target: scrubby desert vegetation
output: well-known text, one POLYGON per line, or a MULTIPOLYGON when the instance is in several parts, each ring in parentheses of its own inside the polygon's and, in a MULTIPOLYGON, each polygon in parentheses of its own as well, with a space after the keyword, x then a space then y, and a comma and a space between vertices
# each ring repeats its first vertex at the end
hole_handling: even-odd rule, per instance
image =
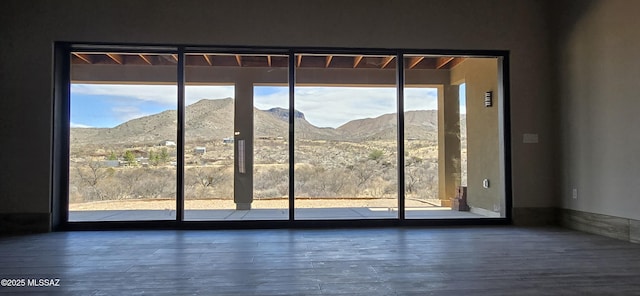
MULTIPOLYGON (((176 180, 175 111, 166 111, 161 113, 132 120, 113 128, 71 128, 71 136, 69 197, 72 203, 112 200, 153 199, 174 199, 176 194, 176 180)), ((318 128, 307 122, 302 113, 296 113, 295 172, 295 186, 296 198, 369 198, 380 199, 397 197, 397 154, 395 114, 383 115, 377 118, 355 120, 336 129, 318 128)), ((184 192, 186 199, 233 199, 233 165, 234 144, 229 139, 233 137, 233 99, 203 100, 186 107, 184 192)), ((288 197, 289 184, 288 175, 289 161, 288 120, 280 108, 269 110, 255 110, 254 181, 254 199, 279 199, 288 197)), ((435 111, 412 111, 406 113, 405 174, 406 197, 416 199, 431 199, 437 197, 437 120, 435 111)))

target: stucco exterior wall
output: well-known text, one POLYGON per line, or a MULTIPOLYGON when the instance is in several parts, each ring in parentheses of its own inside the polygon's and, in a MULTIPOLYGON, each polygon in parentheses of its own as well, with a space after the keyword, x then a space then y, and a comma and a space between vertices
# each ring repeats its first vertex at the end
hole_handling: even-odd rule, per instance
POLYGON ((504 192, 504 181, 501 177, 501 170, 504 165, 503 157, 500 152, 501 135, 499 129, 500 101, 505 100, 500 95, 498 80, 498 58, 472 58, 466 60, 451 71, 451 81, 458 83, 464 82, 466 86, 467 154, 468 159, 467 170, 467 192, 469 205, 473 210, 483 210, 493 212, 497 215, 504 215, 505 211, 504 192), (492 91, 493 103, 491 107, 485 107, 484 102, 485 92, 492 91), (485 179, 490 183, 488 188, 482 187, 485 179))

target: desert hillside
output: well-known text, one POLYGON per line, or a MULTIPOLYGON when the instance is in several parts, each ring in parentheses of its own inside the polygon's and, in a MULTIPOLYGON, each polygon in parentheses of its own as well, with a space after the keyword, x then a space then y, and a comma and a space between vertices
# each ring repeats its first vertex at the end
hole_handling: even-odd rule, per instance
MULTIPOLYGON (((177 113, 170 110, 128 121, 112 128, 71 128, 70 175, 69 189, 71 202, 159 198, 173 198, 176 193, 177 148, 175 144, 177 113), (168 145, 166 141, 174 141, 173 145, 168 145)), ((295 110, 295 191, 297 197, 322 198, 377 198, 394 199, 397 194, 397 114, 386 114, 373 118, 357 118, 336 128, 320 128, 308 122, 304 113, 295 110)), ((184 193, 187 199, 233 199, 234 145, 230 143, 233 136, 234 99, 204 99, 185 107, 184 193)), ((288 197, 289 151, 289 110, 281 108, 272 108, 267 110, 254 109, 255 139, 253 153, 254 199, 279 199, 288 197)), ((424 200, 437 197, 437 111, 433 110, 405 111, 405 144, 406 197, 424 200)), ((463 164, 466 152, 463 135, 463 164)))
MULTIPOLYGON (((171 110, 131 120, 112 128, 71 128, 71 142, 75 145, 95 144, 124 143, 153 145, 157 142, 166 140, 175 141, 176 132, 177 112, 171 110)), ((322 128, 314 126, 306 120, 304 113, 296 110, 295 117, 296 137, 300 139, 319 140, 351 141, 374 140, 392 140, 397 138, 397 114, 387 114, 372 118, 355 119, 337 128, 322 128)), ((233 128, 234 100, 230 98, 223 99, 203 99, 185 108, 185 136, 187 143, 191 141, 202 141, 219 140, 233 136, 233 128)), ((289 114, 287 109, 279 108, 274 108, 267 110, 254 109, 255 138, 262 138, 288 137, 289 114)), ((435 140, 437 135, 437 111, 433 110, 423 110, 405 112, 405 138, 411 138, 435 140)))

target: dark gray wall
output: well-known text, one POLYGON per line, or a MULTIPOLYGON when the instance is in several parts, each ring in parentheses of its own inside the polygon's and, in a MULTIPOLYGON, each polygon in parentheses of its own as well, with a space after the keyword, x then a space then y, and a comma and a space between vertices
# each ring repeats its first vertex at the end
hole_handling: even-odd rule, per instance
POLYGON ((549 38, 545 2, 534 0, 493 0, 479 1, 457 0, 344 1, 334 0, 301 1, 295 0, 263 1, 146 1, 48 1, 5 0, 0 2, 0 35, 2 39, 0 47, 0 138, 2 142, 0 158, 0 214, 50 213, 51 191, 52 74, 54 41, 133 43, 275 46, 358 47, 440 49, 498 49, 511 51, 511 128, 513 155, 513 199, 515 207, 551 207, 557 205, 553 134, 557 127, 553 116, 554 100, 549 80, 551 71, 549 38), (538 133, 541 142, 534 147, 521 144, 522 133, 538 133))

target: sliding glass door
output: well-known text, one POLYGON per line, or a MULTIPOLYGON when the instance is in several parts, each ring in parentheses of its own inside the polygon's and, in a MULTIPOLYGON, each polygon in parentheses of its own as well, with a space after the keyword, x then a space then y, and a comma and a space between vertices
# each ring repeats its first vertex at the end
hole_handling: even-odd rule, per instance
POLYGON ((97 50, 94 46, 70 51, 70 91, 68 191, 68 222, 132 221, 254 221, 275 220, 298 221, 339 220, 404 220, 505 218, 508 214, 504 128, 503 56, 443 55, 416 54, 399 51, 360 52, 342 50, 314 51, 238 49, 166 48, 97 50))

